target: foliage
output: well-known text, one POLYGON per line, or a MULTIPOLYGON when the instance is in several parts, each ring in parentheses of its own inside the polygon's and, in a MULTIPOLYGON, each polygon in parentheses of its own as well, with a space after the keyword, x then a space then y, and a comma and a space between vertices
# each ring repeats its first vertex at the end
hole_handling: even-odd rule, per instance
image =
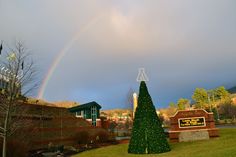
POLYGON ((123 112, 122 111, 118 111, 116 112, 119 119, 120 121, 122 118, 123 112))
POLYGON ((98 136, 98 142, 101 143, 107 142, 109 138, 109 133, 108 132, 104 130, 100 130, 96 135, 97 138, 98 136))
POLYGON ((161 124, 165 125, 164 124, 165 119, 163 114, 161 112, 158 116, 161 122, 161 124))
POLYGON ((125 122, 125 126, 124 124, 126 130, 128 130, 131 126, 132 128, 132 121, 127 118, 125 122))
POLYGON ((180 98, 177 103, 178 109, 181 110, 185 110, 185 109, 190 107, 190 100, 184 98, 180 98))
POLYGON ((109 126, 108 127, 110 132, 113 133, 114 133, 115 129, 117 125, 118 124, 114 121, 109 121, 109 126))
POLYGON ((169 107, 166 109, 165 113, 166 113, 168 117, 172 116, 176 113, 177 109, 178 109, 176 104, 174 102, 170 102, 172 103, 169 103, 169 107))
POLYGON ((221 117, 225 118, 229 118, 231 119, 235 118, 236 114, 236 105, 232 104, 232 101, 231 100, 227 100, 223 102, 220 102, 222 103, 218 106, 220 106, 219 112, 220 112, 221 117))
POLYGON ((218 115, 219 116, 218 110, 215 106, 213 109, 212 107, 212 110, 215 122, 218 122, 219 119, 218 115))
POLYGON ((214 99, 218 100, 217 99, 219 100, 221 99, 225 99, 229 98, 229 94, 230 95, 228 91, 226 90, 224 86, 221 86, 215 89, 214 90, 214 94, 213 92, 214 96, 214 99))
POLYGON ((193 95, 192 94, 192 98, 196 103, 198 108, 203 108, 205 104, 206 102, 207 104, 208 99, 208 95, 206 90, 203 88, 196 88, 193 95))
POLYGON ((84 131, 80 131, 76 134, 75 138, 77 139, 79 145, 80 144, 88 144, 89 142, 90 136, 88 130, 82 130, 84 131))
POLYGON ((208 90, 203 89, 205 88, 196 88, 193 95, 192 94, 192 98, 195 102, 195 108, 203 108, 210 111, 211 113, 211 110, 214 114, 215 121, 219 119, 219 112, 222 112, 220 114, 224 117, 232 117, 234 113, 235 116, 234 109, 234 107, 230 99, 230 95, 228 91, 226 90, 224 86, 220 86, 220 87, 214 89, 208 90), (217 105, 218 106, 220 106, 220 111, 218 111, 217 105))
POLYGON ((203 88, 196 88, 193 95, 192 94, 192 99, 194 100, 196 104, 196 108, 207 108, 217 101, 225 100, 229 98, 230 96, 229 92, 226 90, 224 86, 220 86, 220 87, 214 89, 208 90, 207 90, 203 88))
POLYGON ((50 142, 48 145, 48 151, 51 152, 58 152, 56 151, 63 152, 64 150, 64 145, 54 145, 54 144, 50 142))
POLYGON ((129 153, 140 154, 145 154, 149 153, 150 154, 161 153, 165 152, 170 151, 170 148, 168 143, 160 120, 157 114, 150 95, 149 96, 148 90, 144 81, 143 80, 140 84, 139 94, 138 101, 138 105, 135 113, 135 117, 130 141, 128 151, 129 153))
MULTIPOLYGON (((25 157, 29 154, 27 154, 30 148, 29 147, 26 143, 23 142, 25 141, 21 141, 14 139, 10 139, 12 140, 8 140, 7 143, 7 148, 8 148, 6 153, 7 157, 25 157)), ((0 141, 0 146, 2 145, 2 141, 0 141)), ((2 151, 0 148, 0 154, 1 152, 0 157, 2 153, 1 151, 2 151)))

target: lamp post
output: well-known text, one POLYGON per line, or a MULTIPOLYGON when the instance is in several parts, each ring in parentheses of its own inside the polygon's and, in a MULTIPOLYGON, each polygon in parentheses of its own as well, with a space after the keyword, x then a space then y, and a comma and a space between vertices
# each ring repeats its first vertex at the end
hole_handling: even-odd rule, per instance
POLYGON ((136 93, 133 93, 133 117, 134 119, 136 109, 138 104, 138 97, 136 93))

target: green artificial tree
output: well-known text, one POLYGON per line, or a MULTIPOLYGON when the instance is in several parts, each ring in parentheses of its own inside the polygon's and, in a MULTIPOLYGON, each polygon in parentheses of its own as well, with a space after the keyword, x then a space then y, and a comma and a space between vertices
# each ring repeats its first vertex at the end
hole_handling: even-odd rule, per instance
POLYGON ((138 101, 138 105, 136 109, 134 120, 133 128, 128 150, 128 153, 141 154, 155 154, 170 151, 170 147, 167 141, 162 124, 157 114, 150 95, 149 95, 147 87, 145 82, 141 81, 140 85, 138 101))

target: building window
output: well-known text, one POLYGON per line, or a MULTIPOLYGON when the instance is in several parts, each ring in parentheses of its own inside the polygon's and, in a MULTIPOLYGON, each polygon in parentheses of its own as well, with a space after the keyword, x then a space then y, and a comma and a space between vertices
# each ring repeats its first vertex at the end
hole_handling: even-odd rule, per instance
POLYGON ((76 113, 76 117, 80 117, 81 116, 81 112, 79 111, 77 112, 76 113))
POLYGON ((87 119, 87 114, 85 109, 83 112, 83 118, 86 119, 87 119))
POLYGON ((84 115, 83 109, 82 111, 77 111, 76 113, 76 117, 83 117, 84 115))
POLYGON ((91 115, 92 121, 92 125, 96 126, 97 113, 97 109, 96 106, 92 106, 91 109, 91 115))

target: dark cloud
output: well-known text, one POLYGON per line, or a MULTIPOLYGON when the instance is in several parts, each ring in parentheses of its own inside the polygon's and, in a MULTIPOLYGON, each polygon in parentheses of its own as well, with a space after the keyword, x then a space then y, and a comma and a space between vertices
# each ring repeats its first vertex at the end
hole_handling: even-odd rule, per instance
POLYGON ((236 73, 233 67, 235 66, 236 48, 235 44, 236 38, 236 2, 232 0, 210 0, 186 1, 182 0, 172 1, 125 1, 94 1, 79 1, 75 0, 67 1, 30 1, 22 0, 22 2, 2 0, 0 4, 0 35, 1 39, 10 42, 16 38, 23 39, 35 54, 43 77, 55 57, 80 30, 89 25, 86 31, 82 32, 61 61, 49 82, 44 94, 44 98, 50 101, 69 100, 84 102, 95 100, 102 104, 104 108, 112 108, 125 107, 126 96, 130 88, 139 89, 136 80, 138 68, 145 67, 150 79, 148 85, 150 92, 157 107, 166 106, 170 101, 175 101, 180 97, 190 98, 193 91, 196 87, 213 88, 222 85, 229 87, 235 85, 236 73), (99 20, 90 24, 98 16, 99 20))

